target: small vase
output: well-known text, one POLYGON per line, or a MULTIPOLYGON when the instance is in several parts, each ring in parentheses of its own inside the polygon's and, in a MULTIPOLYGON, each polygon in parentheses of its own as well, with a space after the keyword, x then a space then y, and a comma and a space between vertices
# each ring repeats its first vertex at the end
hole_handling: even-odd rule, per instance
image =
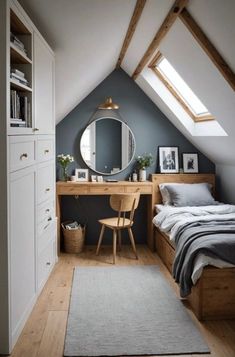
POLYGON ((69 177, 68 175, 67 168, 68 167, 63 167, 62 165, 62 179, 63 181, 67 181, 69 177))
POLYGON ((144 169, 140 169, 139 172, 139 181, 141 182, 146 181, 146 169, 142 168, 144 169))

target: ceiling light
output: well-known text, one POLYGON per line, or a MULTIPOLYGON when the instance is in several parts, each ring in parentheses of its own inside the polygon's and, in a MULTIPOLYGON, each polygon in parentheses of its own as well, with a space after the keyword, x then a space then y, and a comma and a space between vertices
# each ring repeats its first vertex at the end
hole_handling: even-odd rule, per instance
POLYGON ((114 103, 113 102, 111 97, 108 97, 105 101, 105 102, 98 106, 98 109, 107 109, 112 110, 119 109, 119 105, 118 105, 114 103))

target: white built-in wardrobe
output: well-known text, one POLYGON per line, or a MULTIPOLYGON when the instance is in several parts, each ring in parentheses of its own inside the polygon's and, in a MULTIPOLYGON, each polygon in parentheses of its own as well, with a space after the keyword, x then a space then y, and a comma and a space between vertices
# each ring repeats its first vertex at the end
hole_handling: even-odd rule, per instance
POLYGON ((0 354, 7 354, 11 352, 35 303, 37 298, 49 275, 57 259, 56 238, 55 195, 55 135, 54 112, 54 54, 17 1, 13 0, 0 0, 0 154, 0 354))

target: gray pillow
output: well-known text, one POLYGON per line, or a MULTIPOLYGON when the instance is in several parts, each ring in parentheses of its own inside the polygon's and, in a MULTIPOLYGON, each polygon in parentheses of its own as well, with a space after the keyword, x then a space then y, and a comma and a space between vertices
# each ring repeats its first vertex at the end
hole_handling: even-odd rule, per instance
POLYGON ((168 191, 171 199, 171 203, 177 207, 192 206, 202 206, 213 205, 217 203, 212 196, 211 191, 212 185, 205 183, 196 183, 194 184, 165 184, 165 187, 168 191))

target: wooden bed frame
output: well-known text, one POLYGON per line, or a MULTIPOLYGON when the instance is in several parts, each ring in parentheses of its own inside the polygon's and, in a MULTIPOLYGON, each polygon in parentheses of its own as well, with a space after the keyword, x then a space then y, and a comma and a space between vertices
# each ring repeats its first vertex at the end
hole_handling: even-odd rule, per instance
MULTIPOLYGON (((204 267, 202 275, 194 287, 193 285, 191 294, 187 298, 192 309, 199 320, 235 319, 235 268, 223 268, 221 269, 210 266, 205 268, 204 267)), ((154 186, 153 190, 154 194, 153 201, 156 204, 162 203, 161 195, 159 188, 159 184, 164 183, 171 183, 175 182, 180 183, 195 183, 206 182, 212 184, 214 193, 215 193, 215 174, 154 174, 150 176, 154 186)), ((170 272, 172 271, 172 266, 175 254, 175 250, 168 237, 162 232, 155 228, 155 246, 158 254, 170 272)))

